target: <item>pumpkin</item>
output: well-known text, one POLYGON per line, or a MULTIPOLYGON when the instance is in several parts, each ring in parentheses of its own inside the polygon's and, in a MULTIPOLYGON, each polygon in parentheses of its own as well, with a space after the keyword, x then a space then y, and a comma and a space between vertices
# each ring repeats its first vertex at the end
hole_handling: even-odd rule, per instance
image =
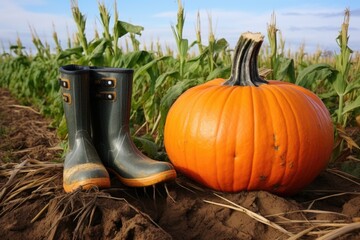
POLYGON ((259 76, 257 65, 257 57, 264 37, 259 33, 242 33, 235 49, 231 74, 229 80, 215 79, 189 89, 182 94, 171 107, 166 118, 164 133, 164 145, 169 158, 177 170, 192 179, 213 189, 228 192, 235 192, 243 190, 263 190, 283 195, 287 195, 295 193, 307 185, 327 166, 333 147, 333 126, 329 112, 323 103, 314 93, 297 85, 286 82, 271 80, 266 81, 259 76))

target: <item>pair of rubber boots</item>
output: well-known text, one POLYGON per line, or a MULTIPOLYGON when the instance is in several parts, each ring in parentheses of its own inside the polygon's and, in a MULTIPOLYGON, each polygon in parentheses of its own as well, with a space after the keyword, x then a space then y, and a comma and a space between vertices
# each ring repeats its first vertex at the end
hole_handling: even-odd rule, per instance
POLYGON ((79 188, 89 189, 95 186, 99 188, 110 188, 110 178, 107 170, 114 173, 123 184, 133 187, 144 187, 171 180, 176 179, 176 172, 170 163, 153 160, 141 153, 134 144, 131 138, 129 130, 129 123, 131 103, 133 70, 129 69, 113 68, 89 67, 74 65, 68 65, 60 68, 60 77, 59 81, 61 86, 64 111, 68 129, 69 151, 66 156, 64 164, 63 181, 63 187, 66 192, 71 192, 79 188))

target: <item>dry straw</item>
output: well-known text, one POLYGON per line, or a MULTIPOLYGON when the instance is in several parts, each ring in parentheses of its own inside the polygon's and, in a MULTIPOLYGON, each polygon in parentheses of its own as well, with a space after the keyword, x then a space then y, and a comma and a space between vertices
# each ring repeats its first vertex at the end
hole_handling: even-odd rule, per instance
POLYGON ((231 205, 205 200, 203 200, 204 202, 223 207, 235 210, 244 213, 250 217, 277 230, 287 235, 288 236, 293 236, 293 234, 277 224, 269 220, 261 215, 256 213, 241 206, 217 194, 215 192, 214 195, 225 201, 231 205))

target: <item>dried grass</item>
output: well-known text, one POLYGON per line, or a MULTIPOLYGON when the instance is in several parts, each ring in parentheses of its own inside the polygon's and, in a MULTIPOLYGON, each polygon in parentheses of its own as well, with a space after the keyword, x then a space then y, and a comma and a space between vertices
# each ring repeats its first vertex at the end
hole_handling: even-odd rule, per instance
MULTIPOLYGON (((48 201, 35 216, 31 219, 31 223, 35 222, 46 212, 52 216, 53 221, 49 230, 49 239, 55 239, 62 221, 69 218, 73 218, 76 223, 74 227, 74 239, 81 238, 85 228, 92 224, 96 215, 99 199, 109 199, 121 201, 127 204, 134 210, 146 218, 159 228, 165 232, 150 216, 128 203, 127 199, 110 196, 112 191, 120 192, 130 196, 126 189, 119 188, 109 189, 101 191, 94 189, 84 192, 79 190, 69 194, 63 193, 61 184, 55 184, 54 179, 61 179, 61 175, 63 164, 47 162, 43 162, 33 159, 28 159, 20 163, 8 163, 0 166, 0 177, 9 179, 0 189, 0 217, 19 207, 23 204, 32 199, 44 198, 48 201)), ((360 223, 344 214, 336 212, 311 209, 315 202, 346 195, 359 195, 360 193, 356 192, 341 192, 320 197, 311 201, 307 209, 279 213, 262 216, 262 215, 245 208, 216 193, 213 194, 225 203, 206 200, 203 201, 220 207, 232 209, 243 213, 255 220, 272 228, 280 232, 288 237, 288 239, 299 239, 306 237, 324 239, 334 239, 342 235, 347 234, 360 229, 360 223), (334 215, 334 220, 328 220, 314 219, 315 214, 325 214, 334 215)), ((207 190, 193 183, 178 178, 176 182, 178 185, 195 194, 200 191, 203 192, 207 190)), ((339 171, 329 171, 352 183, 357 180, 339 171)), ((175 203, 177 202, 171 196, 165 185, 165 193, 175 203)), ((156 201, 156 187, 150 197, 156 201)))
POLYGON ((230 204, 225 204, 212 201, 204 200, 203 201, 211 204, 226 208, 232 209, 243 213, 257 221, 273 228, 288 236, 290 240, 300 239, 301 237, 308 236, 316 236, 321 240, 330 239, 334 239, 344 234, 352 232, 360 229, 360 222, 349 222, 349 218, 345 215, 340 213, 328 211, 314 210, 301 210, 264 216, 254 212, 239 205, 215 193, 216 196, 230 204), (302 213, 302 216, 305 216, 310 213, 312 214, 317 213, 315 214, 321 213, 332 214, 343 217, 345 219, 331 221, 331 220, 301 219, 289 219, 281 216, 286 215, 292 214, 295 213, 302 213), (288 230, 284 227, 291 227, 295 225, 302 227, 296 234, 288 230), (271 221, 270 218, 273 217, 278 217, 280 216, 283 221, 275 220, 271 221))
MULTIPOLYGON (((204 202, 226 208, 232 209, 243 213, 257 221, 279 231, 287 236, 289 240, 301 239, 306 236, 307 237, 323 240, 328 239, 335 239, 341 236, 360 229, 360 223, 357 218, 351 218, 344 214, 337 212, 311 209, 315 202, 331 198, 340 197, 346 195, 360 195, 360 192, 342 192, 334 194, 330 194, 313 200, 309 203, 308 209, 277 213, 264 216, 261 215, 243 207, 215 193, 215 195, 226 202, 226 204, 207 200, 203 200, 204 202), (333 215, 335 220, 330 220, 314 219, 315 214, 324 214, 333 215), (302 219, 298 219, 300 215, 302 219)), ((330 170, 329 172, 341 177, 346 180, 352 183, 356 182, 357 185, 359 185, 358 179, 347 175, 347 174, 337 170, 335 171, 330 170)))
POLYGON ((95 187, 89 190, 83 191, 80 189, 71 193, 61 195, 53 199, 49 205, 51 204, 55 205, 49 213, 48 213, 54 221, 52 222, 51 227, 48 232, 48 239, 52 240, 57 238, 57 232, 63 221, 70 218, 74 220, 75 226, 73 233, 73 240, 84 238, 83 234, 86 227, 90 227, 93 222, 98 208, 98 204, 101 199, 109 199, 123 202, 127 205, 133 210, 147 219, 153 224, 165 233, 168 234, 148 215, 129 203, 125 198, 119 198, 111 196, 103 191, 98 191, 100 190, 95 187))
MULTIPOLYGON (((340 192, 336 190, 324 190, 308 190, 308 191, 318 193, 331 193, 329 194, 315 199, 310 202, 308 208, 300 210, 279 213, 263 216, 241 206, 218 194, 213 192, 214 195, 226 202, 227 203, 214 202, 216 201, 203 200, 204 202, 218 206, 235 210, 243 213, 257 221, 277 230, 286 235, 289 240, 301 239, 306 236, 312 239, 315 237, 321 239, 334 239, 344 234, 352 232, 360 229, 360 224, 356 218, 351 218, 344 214, 337 212, 311 209, 315 202, 347 195, 360 195, 360 192, 340 192), (321 220, 313 219, 316 214, 324 214, 333 215, 336 220, 321 220), (295 218, 300 216, 304 219, 297 219, 295 218), (291 216, 296 219, 287 218, 291 216)), ((207 190, 189 181, 184 181, 180 178, 175 182, 181 187, 195 194, 197 193, 200 187, 202 193, 207 190)), ((339 170, 327 169, 326 171, 354 184, 359 185, 359 179, 339 170)))
POLYGON ((8 107, 13 108, 25 109, 30 111, 36 114, 41 115, 41 113, 32 108, 32 107, 20 105, 14 104, 10 105, 8 105, 8 107))
MULTIPOLYGON (((18 208, 28 201, 42 198, 46 203, 44 207, 31 219, 30 223, 35 223, 46 211, 52 220, 50 229, 48 231, 48 239, 55 239, 57 236, 57 232, 62 223, 65 219, 72 218, 76 224, 73 231, 73 239, 82 239, 85 228, 91 225, 95 217, 99 199, 110 199, 124 202, 137 213, 140 214, 165 233, 166 233, 152 218, 132 205, 124 198, 118 198, 110 195, 111 189, 100 191, 96 187, 86 191, 78 190, 71 193, 67 193, 63 192, 61 184, 54 183, 54 180, 61 179, 63 164, 59 163, 44 162, 33 159, 27 159, 20 163, 10 163, 0 166, 0 177, 9 179, 0 189, 0 217, 18 208)), ((113 188, 112 190, 123 193, 130 196, 123 188, 113 188)), ((154 186, 152 197, 156 202, 156 189, 154 186)), ((165 185, 167 195, 168 191, 165 185)))
POLYGON ((348 224, 335 230, 328 233, 318 238, 317 240, 330 240, 335 239, 340 236, 353 231, 360 229, 360 223, 358 222, 354 223, 348 224))
POLYGON ((57 230, 63 220, 72 217, 76 225, 73 233, 74 239, 78 238, 82 239, 82 235, 83 231, 86 226, 90 226, 93 219, 96 208, 96 203, 99 193, 98 189, 93 188, 86 192, 82 192, 81 189, 68 194, 64 194, 57 197, 50 201, 56 206, 48 213, 54 221, 51 227, 48 232, 49 239, 55 239, 57 230))
POLYGON ((360 186, 360 183, 358 182, 360 179, 354 176, 342 171, 334 169, 327 169, 326 171, 335 175, 353 183, 360 186))
POLYGON ((215 193, 213 194, 231 205, 205 200, 203 200, 204 202, 223 207, 235 210, 244 213, 250 217, 254 219, 279 231, 287 235, 288 236, 293 236, 293 234, 277 224, 269 220, 261 215, 256 213, 237 204, 215 193))
POLYGON ((42 197, 51 197, 55 192, 60 190, 61 186, 54 184, 54 180, 61 178, 60 175, 64 164, 58 163, 43 162, 33 159, 28 159, 20 163, 9 163, 2 166, 0 170, 0 177, 8 178, 8 181, 1 187, 0 196, 0 216, 2 216, 8 212, 15 209, 20 206, 25 202, 31 199, 34 199, 42 197))

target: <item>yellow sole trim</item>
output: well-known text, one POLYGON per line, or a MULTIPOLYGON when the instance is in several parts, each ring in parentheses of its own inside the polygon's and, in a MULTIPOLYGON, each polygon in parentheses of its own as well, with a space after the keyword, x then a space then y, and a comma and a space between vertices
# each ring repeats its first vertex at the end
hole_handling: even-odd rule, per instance
POLYGON ((64 177, 64 179, 66 179, 74 174, 78 173, 79 172, 84 172, 94 170, 102 170, 106 171, 106 169, 102 164, 92 163, 82 163, 84 164, 79 164, 72 167, 68 169, 64 169, 63 175, 64 177))
POLYGON ((102 170, 107 173, 106 169, 102 164, 92 163, 83 163, 85 164, 81 164, 75 165, 75 166, 68 169, 65 169, 63 173, 63 187, 66 193, 72 192, 79 188, 81 188, 85 190, 87 190, 95 186, 99 188, 109 188, 110 186, 110 180, 109 176, 106 177, 92 178, 75 181, 70 184, 67 183, 66 179, 68 179, 75 174, 81 173, 94 170, 98 170, 102 171, 102 170))
POLYGON ((108 168, 108 171, 113 173, 124 185, 131 187, 145 187, 157 184, 158 183, 166 182, 175 179, 177 175, 175 170, 171 170, 159 173, 148 177, 140 178, 134 178, 132 179, 121 177, 115 170, 108 168))
POLYGON ((109 188, 110 186, 110 179, 108 178, 91 178, 93 179, 88 179, 80 181, 75 182, 71 184, 67 184, 63 183, 63 187, 65 191, 65 192, 69 193, 74 191, 80 188, 83 190, 87 190, 93 188, 93 187, 104 188, 109 188))

